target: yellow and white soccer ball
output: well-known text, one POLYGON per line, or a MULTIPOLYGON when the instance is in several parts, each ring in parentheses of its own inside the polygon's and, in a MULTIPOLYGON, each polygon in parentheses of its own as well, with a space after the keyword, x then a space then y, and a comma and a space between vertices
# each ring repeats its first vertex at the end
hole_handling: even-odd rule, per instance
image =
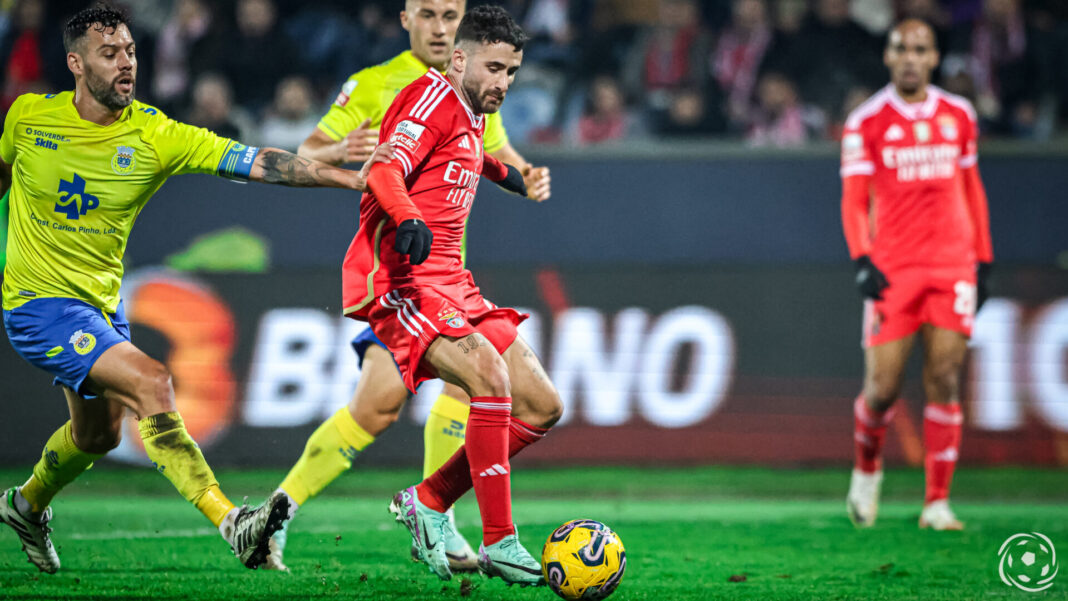
POLYGON ((584 599, 591 600, 605 599, 615 591, 623 576, 626 566, 625 550, 619 536, 601 522, 586 519, 568 521, 551 534, 545 544, 542 555, 542 570, 549 587, 561 597, 570 600, 584 599))

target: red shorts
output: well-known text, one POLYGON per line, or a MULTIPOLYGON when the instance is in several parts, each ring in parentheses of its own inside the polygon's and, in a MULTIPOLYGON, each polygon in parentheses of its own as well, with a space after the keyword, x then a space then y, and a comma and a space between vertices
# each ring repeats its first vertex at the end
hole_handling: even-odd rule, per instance
POLYGON ((884 273, 890 285, 882 291, 883 301, 865 300, 862 346, 866 348, 900 339, 917 332, 922 324, 930 324, 936 327, 956 331, 970 337, 974 321, 976 300, 976 272, 974 267, 961 268, 908 268, 884 273))
POLYGON ((529 316, 510 308, 500 308, 482 297, 478 288, 470 281, 457 285, 416 285, 400 287, 376 298, 370 308, 367 318, 373 331, 392 353, 408 389, 413 392, 422 381, 438 377, 432 366, 421 360, 429 347, 440 335, 459 338, 478 332, 485 336, 501 354, 518 338, 517 326, 529 316))

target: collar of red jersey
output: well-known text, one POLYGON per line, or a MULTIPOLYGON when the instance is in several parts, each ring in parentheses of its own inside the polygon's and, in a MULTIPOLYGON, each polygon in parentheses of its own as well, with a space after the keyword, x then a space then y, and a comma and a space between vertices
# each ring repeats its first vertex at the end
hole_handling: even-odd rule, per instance
POLYGON ((940 95, 937 87, 930 85, 926 87, 927 97, 923 102, 915 103, 908 103, 898 94, 892 83, 887 88, 890 103, 901 115, 910 120, 926 119, 933 117, 938 105, 940 95))
POLYGON ((445 76, 431 67, 426 74, 433 79, 438 79, 446 83, 453 94, 455 94, 460 103, 464 108, 468 115, 473 127, 478 127, 482 122, 485 116, 484 114, 476 115, 456 89, 446 75, 445 76))

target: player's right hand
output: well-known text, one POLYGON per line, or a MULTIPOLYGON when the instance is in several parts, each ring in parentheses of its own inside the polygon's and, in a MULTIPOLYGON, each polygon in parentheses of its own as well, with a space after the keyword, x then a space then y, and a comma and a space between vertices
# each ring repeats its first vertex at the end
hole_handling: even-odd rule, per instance
POLYGON ((885 276, 872 262, 869 256, 863 255, 855 260, 856 270, 856 282, 859 292, 863 297, 875 300, 883 300, 882 292, 889 284, 885 276))
POLYGON ((378 144, 379 133, 377 129, 371 129, 371 119, 367 118, 355 129, 350 132, 339 144, 344 155, 343 163, 364 163, 371 157, 378 144))
POLYGON ((418 265, 425 261, 429 256, 433 238, 433 234, 422 220, 416 219, 409 219, 400 223, 397 228, 394 247, 397 252, 409 257, 409 262, 413 265, 418 265))

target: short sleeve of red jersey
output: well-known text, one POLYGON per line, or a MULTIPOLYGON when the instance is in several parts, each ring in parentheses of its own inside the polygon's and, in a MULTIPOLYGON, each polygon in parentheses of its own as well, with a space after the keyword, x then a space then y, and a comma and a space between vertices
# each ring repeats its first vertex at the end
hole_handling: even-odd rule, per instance
POLYGON ((431 82, 425 86, 411 86, 405 89, 390 108, 384 121, 385 126, 381 140, 394 146, 394 161, 400 166, 405 177, 411 174, 416 167, 427 157, 441 136, 442 126, 440 112, 436 114, 435 110, 451 91, 450 85, 442 79, 428 78, 431 82))
POLYGON ((843 179, 854 175, 873 175, 875 171, 875 164, 871 158, 867 143, 864 137, 861 123, 854 123, 852 119, 846 124, 841 143, 841 158, 840 175, 843 179))

